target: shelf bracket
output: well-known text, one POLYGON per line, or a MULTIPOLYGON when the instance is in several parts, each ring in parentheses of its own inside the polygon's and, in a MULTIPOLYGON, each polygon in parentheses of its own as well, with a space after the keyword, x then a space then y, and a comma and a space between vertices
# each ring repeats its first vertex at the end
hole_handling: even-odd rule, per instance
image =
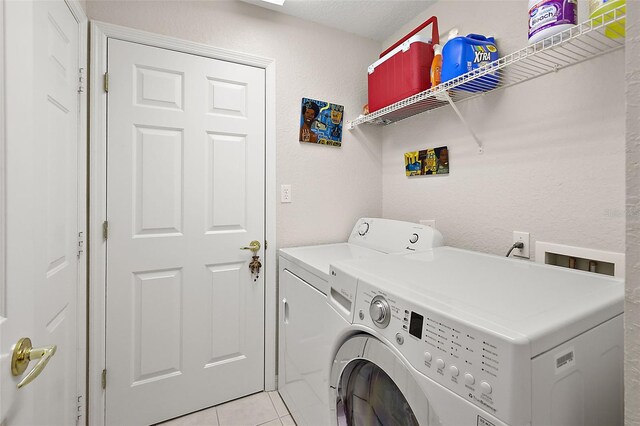
POLYGON ((474 139, 477 144, 479 148, 479 153, 482 154, 483 152, 483 146, 481 140, 477 136, 473 130, 464 118, 455 104, 449 95, 447 91, 443 91, 442 93, 446 98, 449 103, 460 120, 474 139))

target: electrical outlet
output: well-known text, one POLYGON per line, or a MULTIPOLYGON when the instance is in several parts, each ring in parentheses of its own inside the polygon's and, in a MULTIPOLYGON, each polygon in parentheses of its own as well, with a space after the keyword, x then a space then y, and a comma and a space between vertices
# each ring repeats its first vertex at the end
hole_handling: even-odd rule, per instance
POLYGON ((528 232, 523 232, 513 231, 513 243, 522 242, 525 246, 521 249, 516 248, 512 252, 514 256, 519 257, 530 259, 530 236, 528 232))
POLYGON ((291 185, 289 184, 285 184, 281 185, 281 203, 291 203, 292 201, 292 192, 291 185))
POLYGON ((420 224, 423 225, 425 225, 431 227, 435 229, 436 225, 436 221, 434 220, 420 220, 420 224))

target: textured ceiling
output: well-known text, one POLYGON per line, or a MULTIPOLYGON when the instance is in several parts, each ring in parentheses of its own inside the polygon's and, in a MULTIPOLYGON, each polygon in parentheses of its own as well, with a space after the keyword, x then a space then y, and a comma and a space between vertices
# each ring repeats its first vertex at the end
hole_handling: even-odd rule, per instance
POLYGON ((434 0, 286 0, 283 6, 274 5, 260 0, 241 0, 246 2, 264 7, 269 9, 300 18, 376 40, 383 41, 436 1, 434 0))

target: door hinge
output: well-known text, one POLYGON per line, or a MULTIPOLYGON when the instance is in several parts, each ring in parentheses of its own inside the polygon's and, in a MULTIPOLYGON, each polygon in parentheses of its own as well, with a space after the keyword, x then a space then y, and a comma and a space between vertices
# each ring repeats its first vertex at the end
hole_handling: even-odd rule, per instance
POLYGON ((85 90, 85 69, 83 68, 79 68, 79 73, 78 82, 79 86, 78 89, 78 93, 83 93, 85 90))
POLYGON ((266 250, 268 247, 268 242, 266 239, 264 242, 264 249, 266 250))
POLYGON ((101 380, 102 389, 106 389, 107 371, 106 369, 103 369, 102 373, 101 380))
POLYGON ((109 76, 108 72, 105 72, 104 77, 104 90, 107 94, 109 91, 109 76))
POLYGON ((106 240, 108 239, 108 234, 109 228, 108 221, 104 221, 103 224, 102 231, 103 229, 103 239, 106 240))
POLYGON ((76 425, 82 424, 81 420, 84 415, 84 408, 82 400, 83 396, 77 396, 77 402, 76 421, 76 425))
POLYGON ((83 232, 79 232, 78 234, 78 238, 77 257, 79 259, 81 257, 84 251, 84 240, 83 236, 84 236, 83 232))

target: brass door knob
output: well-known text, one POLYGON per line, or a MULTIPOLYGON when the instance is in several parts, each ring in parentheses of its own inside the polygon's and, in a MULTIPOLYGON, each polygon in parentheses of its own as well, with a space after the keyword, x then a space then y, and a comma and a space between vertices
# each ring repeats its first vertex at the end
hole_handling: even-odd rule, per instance
POLYGON ((256 240, 253 240, 248 247, 242 247, 239 249, 244 250, 250 250, 255 254, 260 250, 261 246, 260 242, 256 240))
POLYGON ((40 359, 35 366, 18 384, 17 387, 21 388, 32 382, 42 371, 46 366, 51 358, 55 353, 57 349, 56 345, 40 348, 33 348, 30 338, 21 338, 14 347, 11 363, 11 370, 14 377, 23 374, 31 360, 36 359, 40 359))

